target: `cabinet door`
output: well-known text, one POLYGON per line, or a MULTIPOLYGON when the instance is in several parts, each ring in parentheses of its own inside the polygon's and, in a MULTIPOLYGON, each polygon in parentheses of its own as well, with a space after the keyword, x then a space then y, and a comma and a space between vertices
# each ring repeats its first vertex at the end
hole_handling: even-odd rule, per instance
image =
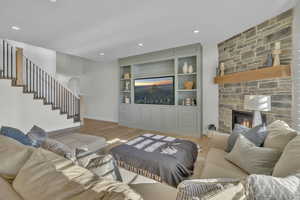
POLYGON ((174 107, 170 108, 162 108, 160 109, 161 113, 160 112, 161 124, 161 131, 166 132, 176 132, 177 128, 177 109, 174 107))
POLYGON ((130 105, 122 104, 120 105, 119 118, 119 124, 126 126, 131 126, 132 121, 131 110, 130 105))
POLYGON ((187 135, 196 136, 200 136, 200 133, 198 133, 198 112, 197 108, 187 108, 183 107, 178 109, 178 130, 179 130, 181 135, 187 135))

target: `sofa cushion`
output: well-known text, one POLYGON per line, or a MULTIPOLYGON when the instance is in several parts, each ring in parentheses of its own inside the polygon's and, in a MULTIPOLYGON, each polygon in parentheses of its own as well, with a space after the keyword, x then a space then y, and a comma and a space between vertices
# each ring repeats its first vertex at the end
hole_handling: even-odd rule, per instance
POLYGON ((22 200, 20 196, 15 192, 10 184, 4 179, 0 177, 0 200, 22 200))
POLYGON ((144 200, 175 200, 177 195, 177 191, 176 188, 171 187, 167 185, 159 183, 145 183, 143 184, 134 184, 130 185, 131 188, 141 195, 144 200))
POLYGON ((241 178, 245 177, 249 174, 230 162, 228 161, 223 157, 228 154, 224 151, 219 149, 213 148, 211 148, 208 153, 203 171, 201 177, 206 179, 213 178, 241 178))
POLYGON ((232 132, 228 140, 228 144, 226 150, 226 152, 230 152, 233 148, 239 135, 243 135, 245 137, 257 146, 262 146, 267 135, 267 131, 265 126, 264 125, 260 125, 246 131, 247 130, 243 131, 232 132))
POLYGON ((36 146, 36 143, 32 140, 26 135, 21 131, 18 129, 10 127, 7 127, 3 126, 0 131, 1 134, 5 136, 9 137, 16 140, 17 141, 25 145, 30 146, 36 146))
POLYGON ((273 176, 282 177, 286 177, 286 176, 298 173, 300 173, 300 135, 297 136, 287 144, 279 160, 276 164, 273 172, 273 176))
POLYGON ((33 152, 33 148, 24 145, 11 138, 1 135, 0 136, 0 162, 1 160, 0 169, 0 176, 1 176, 7 179, 14 179, 15 177, 18 173, 21 168, 29 158, 33 152))
POLYGON ((89 171, 81 167, 72 164, 72 162, 51 152, 41 149, 36 149, 35 151, 20 171, 13 183, 13 188, 26 200, 36 199, 51 200, 71 200, 94 199, 127 199, 138 200, 142 198, 137 194, 125 184, 100 178, 89 171))
POLYGON ((276 149, 267 148, 261 147, 257 147, 251 142, 242 135, 240 135, 233 149, 230 153, 225 156, 225 158, 246 171, 250 174, 260 174, 271 175, 274 167, 279 158, 280 154, 280 152, 276 149))
POLYGON ((264 143, 264 147, 272 148, 276 148, 280 150, 282 152, 287 144, 295 137, 297 136, 297 132, 291 128, 290 128, 288 124, 283 121, 278 120, 272 123, 268 126, 267 127, 268 134, 264 143))

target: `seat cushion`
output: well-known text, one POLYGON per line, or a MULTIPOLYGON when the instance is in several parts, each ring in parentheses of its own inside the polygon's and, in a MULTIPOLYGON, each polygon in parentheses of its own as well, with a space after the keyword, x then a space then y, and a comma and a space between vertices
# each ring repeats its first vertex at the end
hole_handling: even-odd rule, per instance
POLYGON ((0 169, 0 176, 4 177, 8 179, 14 179, 18 173, 21 168, 29 158, 33 152, 33 148, 24 145, 11 138, 1 135, 0 136, 0 162, 1 160, 0 169))
POLYGON ((177 195, 177 189, 164 184, 158 183, 150 184, 152 183, 145 183, 143 184, 134 184, 130 185, 131 188, 141 195, 144 200, 175 200, 177 195))
POLYGON ((201 178, 207 178, 205 179, 212 178, 241 178, 245 177, 249 174, 225 159, 225 156, 228 154, 224 151, 219 149, 211 148, 208 153, 205 164, 204 169, 202 173, 201 178))
POLYGON ((282 177, 284 177, 298 173, 300 173, 300 135, 299 135, 296 137, 287 144, 279 160, 276 164, 273 172, 273 176, 282 177))
POLYGON ((4 179, 0 177, 0 200, 22 200, 22 198, 17 194, 9 183, 4 179))
POLYGON ((72 162, 58 155, 43 149, 36 149, 35 151, 20 171, 13 183, 13 188, 26 200, 38 199, 49 200, 71 200, 94 199, 124 199, 141 200, 140 196, 126 185, 122 183, 100 178, 89 171, 81 167, 72 164, 72 162))

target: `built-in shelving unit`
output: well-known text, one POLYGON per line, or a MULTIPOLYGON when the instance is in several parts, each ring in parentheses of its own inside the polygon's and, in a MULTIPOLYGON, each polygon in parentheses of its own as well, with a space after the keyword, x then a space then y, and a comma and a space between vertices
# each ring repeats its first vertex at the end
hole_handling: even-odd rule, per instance
POLYGON ((135 128, 148 129, 185 135, 200 136, 202 128, 201 120, 202 116, 201 112, 202 108, 202 75, 202 48, 200 44, 192 45, 136 56, 120 59, 120 103, 119 124, 135 128), (136 79, 167 77, 174 76, 174 98, 172 101, 175 105, 149 104, 136 104, 134 98, 134 84, 136 79), (124 76, 125 73, 130 73, 130 79, 126 79, 124 76), (130 88, 126 88, 126 81, 130 83, 130 88), (193 85, 191 88, 191 82, 193 85))

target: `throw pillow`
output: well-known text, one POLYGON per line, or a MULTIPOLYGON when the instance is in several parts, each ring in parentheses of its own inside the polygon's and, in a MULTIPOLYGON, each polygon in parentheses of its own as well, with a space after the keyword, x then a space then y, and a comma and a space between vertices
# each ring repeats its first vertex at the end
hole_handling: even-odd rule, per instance
POLYGON ((227 147, 225 151, 228 152, 230 152, 233 148, 239 135, 243 135, 257 146, 262 146, 263 143, 267 134, 267 133, 266 129, 264 125, 260 125, 248 130, 248 132, 245 128, 244 131, 240 131, 241 126, 240 128, 239 126, 239 131, 234 131, 231 133, 229 138, 228 141, 227 147))
POLYGON ((270 176, 260 175, 249 175, 245 181, 245 187, 247 195, 247 197, 251 200, 262 200, 266 199, 279 200, 293 200, 300 199, 300 174, 296 174, 298 175, 295 175, 283 178, 278 178, 270 176))
POLYGON ((280 150, 282 152, 287 144, 295 137, 297 136, 297 132, 289 127, 289 125, 283 121, 278 120, 272 123, 268 126, 267 127, 268 134, 265 141, 264 146, 270 148, 276 148, 280 150))
POLYGON ((17 141, 25 145, 30 146, 36 146, 36 143, 33 141, 26 135, 21 131, 15 128, 9 127, 2 127, 0 131, 2 135, 9 137, 16 140, 17 141))
POLYGON ((11 138, 1 135, 0 136, 0 162, 1 160, 0 169, 0 176, 8 180, 10 179, 14 179, 15 177, 18 173, 21 168, 29 158, 33 152, 33 148, 24 145, 11 138))
POLYGON ((300 135, 299 135, 296 137, 287 144, 279 160, 276 164, 273 172, 273 176, 281 177, 285 177, 289 175, 294 174, 298 172, 300 172, 300 135))
POLYGON ((41 145, 41 147, 56 154, 66 158, 72 161, 74 161, 76 160, 75 156, 75 152, 71 150, 68 146, 56 140, 52 139, 46 139, 41 145))
POLYGON ((242 135, 240 135, 233 149, 230 153, 225 156, 225 158, 249 173, 250 174, 260 174, 271 175, 274 167, 279 158, 280 154, 279 150, 274 149, 259 147, 258 147, 242 135))
POLYGON ((31 129, 27 134, 29 138, 32 138, 30 139, 36 141, 36 143, 40 146, 48 137, 48 133, 46 131, 39 127, 35 125, 31 128, 31 129))

